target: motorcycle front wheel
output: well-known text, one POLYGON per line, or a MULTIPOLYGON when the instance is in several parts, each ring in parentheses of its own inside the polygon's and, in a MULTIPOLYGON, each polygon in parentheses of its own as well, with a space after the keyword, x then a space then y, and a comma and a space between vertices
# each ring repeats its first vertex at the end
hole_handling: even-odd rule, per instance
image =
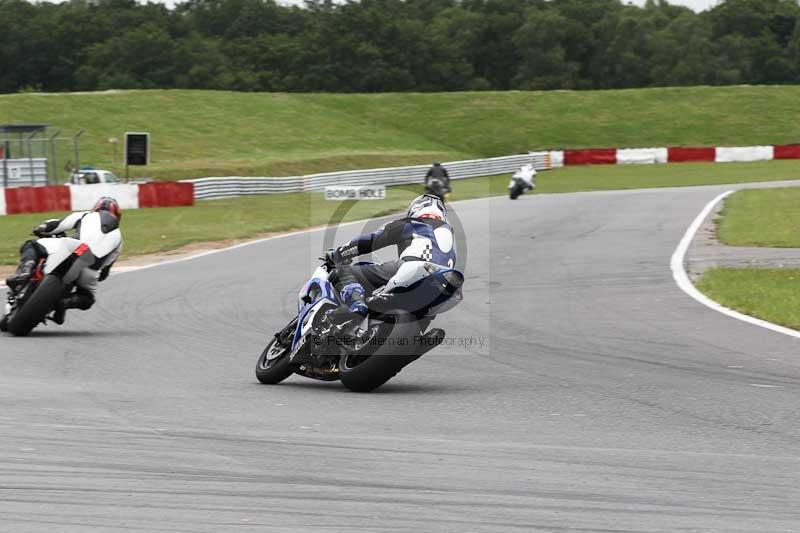
POLYGON ((264 350, 258 360, 255 371, 257 379, 263 384, 276 384, 281 382, 291 376, 293 372, 290 366, 290 353, 291 347, 282 345, 279 341, 277 337, 273 337, 271 341, 264 350))

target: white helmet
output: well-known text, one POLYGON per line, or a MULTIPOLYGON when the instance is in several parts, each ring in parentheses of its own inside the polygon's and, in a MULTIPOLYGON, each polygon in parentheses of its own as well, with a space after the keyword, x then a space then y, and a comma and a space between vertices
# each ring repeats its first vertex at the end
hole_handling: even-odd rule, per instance
POLYGON ((439 220, 443 222, 447 222, 447 210, 443 201, 439 198, 429 194, 425 194, 414 199, 410 205, 407 214, 407 218, 431 218, 439 220))

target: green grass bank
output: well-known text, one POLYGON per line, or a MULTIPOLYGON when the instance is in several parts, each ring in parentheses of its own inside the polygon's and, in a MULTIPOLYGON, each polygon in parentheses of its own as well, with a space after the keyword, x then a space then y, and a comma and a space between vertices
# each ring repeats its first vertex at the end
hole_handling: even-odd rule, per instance
POLYGON ((336 95, 326 94, 243 93, 181 90, 117 91, 94 93, 0 95, 0 122, 44 122, 68 134, 83 128, 80 162, 119 171, 121 154, 115 154, 108 138, 122 139, 124 131, 149 131, 152 135, 152 166, 133 169, 134 175, 167 179, 225 175, 282 175, 411 164, 425 164, 435 159, 448 160, 506 155, 534 149, 596 147, 636 147, 674 145, 744 145, 800 142, 800 86, 752 87, 669 88, 603 91, 498 92, 363 94, 336 95))

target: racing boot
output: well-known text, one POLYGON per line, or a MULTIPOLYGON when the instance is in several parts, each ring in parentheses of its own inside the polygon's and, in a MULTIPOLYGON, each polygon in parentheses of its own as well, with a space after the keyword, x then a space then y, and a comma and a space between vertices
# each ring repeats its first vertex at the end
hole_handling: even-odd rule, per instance
POLYGON ((52 315, 50 319, 55 323, 62 326, 65 320, 66 309, 65 302, 64 298, 57 303, 52 315))
POLYGON ((58 325, 63 325, 65 318, 66 310, 71 309, 88 310, 95 302, 94 296, 91 291, 78 289, 75 293, 59 301, 54 310, 53 315, 49 318, 58 325))
POLYGON ((14 276, 6 279, 6 285, 14 292, 18 291, 21 288, 26 285, 31 278, 36 262, 29 258, 28 260, 24 260, 20 263, 14 276))
MULTIPOLYGON (((341 294, 343 302, 347 307, 347 319, 355 318, 364 319, 368 314, 368 309, 365 301, 365 291, 362 285, 356 282, 353 282, 346 285, 342 288, 341 294)), ((339 312, 338 308, 334 313, 339 312)))
POLYGON ((359 283, 353 282, 342 288, 341 293, 343 303, 338 308, 326 311, 322 321, 338 329, 353 319, 361 320, 368 315, 368 310, 365 300, 365 292, 363 287, 359 283))

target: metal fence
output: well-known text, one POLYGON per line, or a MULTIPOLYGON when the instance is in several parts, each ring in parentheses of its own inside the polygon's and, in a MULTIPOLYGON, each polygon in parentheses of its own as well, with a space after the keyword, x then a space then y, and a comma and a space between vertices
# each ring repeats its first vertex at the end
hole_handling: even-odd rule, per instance
MULTIPOLYGON (((270 194, 296 192, 321 191, 327 186, 397 185, 423 182, 428 168, 428 165, 337 172, 300 176, 275 178, 263 177, 212 177, 185 181, 195 184, 195 199, 216 199, 247 195, 270 194)), ((496 175, 512 172, 531 162, 538 171, 552 168, 550 152, 533 152, 527 154, 476 160, 459 161, 442 163, 448 170, 452 179, 460 179, 496 175)))
POLYGON ((27 158, 25 159, 0 159, 0 187, 44 186, 48 184, 48 158, 27 158))
POLYGON ((61 129, 51 134, 46 124, 2 124, 0 128, 0 186, 10 187, 55 184, 66 181, 71 172, 80 167, 80 157, 78 145, 82 130, 69 137, 61 135, 61 129), (41 181, 42 167, 44 171, 45 181, 41 181), (20 174, 27 176, 27 178, 20 178, 20 174), (29 170, 25 170, 24 165, 29 166, 29 170), (36 168, 30 170, 31 165, 36 168))

